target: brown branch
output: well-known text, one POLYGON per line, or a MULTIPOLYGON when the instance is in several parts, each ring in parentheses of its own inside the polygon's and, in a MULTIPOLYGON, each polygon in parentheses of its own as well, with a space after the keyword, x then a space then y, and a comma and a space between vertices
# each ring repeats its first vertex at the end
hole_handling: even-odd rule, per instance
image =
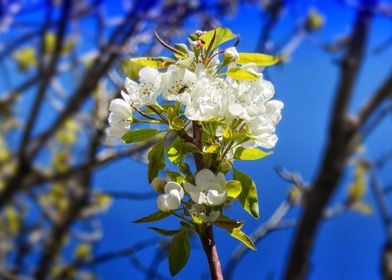
POLYGON ((348 158, 352 151, 350 144, 358 129, 349 120, 347 116, 347 110, 354 86, 363 57, 369 31, 369 27, 372 17, 369 11, 359 11, 357 16, 350 43, 344 59, 341 64, 341 76, 339 85, 337 90, 333 107, 329 138, 324 154, 322 163, 315 181, 304 201, 304 208, 300 223, 293 242, 293 246, 289 257, 284 279, 289 280, 294 280, 305 279, 308 272, 308 261, 320 221, 322 217, 323 211, 336 188, 341 178, 343 170, 348 158))
POLYGON ((223 280, 223 277, 221 269, 221 265, 216 247, 214 238, 213 229, 212 225, 206 225, 202 227, 202 231, 200 234, 200 239, 201 239, 204 251, 207 257, 210 271, 210 275, 212 280, 223 280))
POLYGON ((358 122, 360 126, 362 126, 366 123, 373 113, 387 97, 392 98, 392 74, 389 75, 389 76, 384 82, 381 86, 376 92, 363 106, 360 110, 358 114, 358 122))
MULTIPOLYGON (((208 262, 210 271, 211 279, 216 280, 222 280, 223 278, 220 261, 215 242, 214 238, 213 229, 213 225, 203 224, 200 229, 199 236, 203 246, 204 251, 207 257, 208 262)), ((193 131, 193 143, 202 151, 202 130, 201 125, 196 121, 192 121, 193 131)), ((202 154, 198 153, 193 154, 197 170, 198 171, 202 170, 205 166, 204 161, 202 154)))

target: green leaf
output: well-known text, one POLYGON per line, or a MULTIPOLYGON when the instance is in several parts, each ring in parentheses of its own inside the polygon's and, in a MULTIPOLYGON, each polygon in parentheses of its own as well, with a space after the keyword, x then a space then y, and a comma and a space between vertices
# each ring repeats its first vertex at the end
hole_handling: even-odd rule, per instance
POLYGON ((159 171, 165 168, 164 155, 164 142, 162 141, 152 147, 148 154, 148 180, 150 184, 154 178, 158 176, 159 171))
POLYGON ((183 129, 185 125, 184 120, 177 116, 175 117, 174 118, 170 120, 170 127, 175 130, 178 131, 183 129))
POLYGON ((149 227, 149 229, 151 229, 157 232, 162 235, 167 236, 172 236, 178 233, 179 232, 181 231, 179 230, 169 230, 163 229, 156 227, 149 227))
POLYGON ((184 142, 183 138, 177 137, 171 144, 168 149, 167 153, 169 161, 170 161, 176 165, 178 166, 182 163, 183 159, 183 155, 182 150, 184 142))
POLYGON ((139 72, 142 67, 143 69, 143 65, 139 65, 128 59, 127 60, 123 60, 120 64, 120 69, 123 74, 133 80, 135 80, 139 78, 139 72))
POLYGON ((254 63, 258 66, 262 66, 266 67, 267 66, 271 66, 279 62, 280 58, 276 56, 274 56, 258 53, 239 53, 239 60, 235 63, 241 64, 254 63))
POLYGON ((225 185, 225 189, 228 197, 232 198, 236 198, 241 194, 242 188, 241 182, 240 182, 236 180, 230 180, 232 181, 227 181, 225 185))
POLYGON ((214 222, 215 225, 225 229, 231 236, 241 241, 244 245, 253 250, 257 250, 252 240, 243 232, 241 230, 245 222, 233 220, 225 216, 221 216, 218 220, 214 222))
POLYGON ((246 70, 238 67, 232 67, 227 71, 227 75, 232 78, 238 80, 245 80, 250 81, 259 79, 259 75, 256 75, 258 74, 246 70))
POLYGON ((202 46, 206 49, 210 49, 211 53, 213 51, 219 46, 224 43, 237 37, 230 29, 226 28, 219 27, 217 28, 212 30, 200 36, 199 40, 200 39, 204 42, 204 46, 202 46))
POLYGON ((143 67, 147 67, 146 66, 158 69, 166 68, 172 64, 175 64, 175 60, 172 59, 167 57, 143 57, 139 58, 131 59, 132 62, 143 67))
POLYGON ((254 217, 259 219, 259 209, 257 191, 256 186, 252 179, 246 174, 236 169, 234 169, 233 175, 233 179, 236 180, 240 181, 242 186, 242 190, 241 194, 237 198, 244 209, 246 211, 254 217))
POLYGON ((237 148, 234 154, 234 159, 247 160, 257 160, 265 157, 273 153, 271 152, 266 152, 256 148, 248 148, 240 147, 238 148, 237 148))
POLYGON ((235 229, 240 229, 243 227, 244 223, 243 221, 239 221, 233 220, 226 216, 222 215, 218 220, 214 222, 215 225, 225 229, 229 231, 230 232, 235 229))
POLYGON ((158 134, 161 131, 154 129, 139 129, 137 130, 132 130, 126 133, 122 138, 123 141, 128 144, 129 143, 139 142, 144 141, 150 139, 158 134))
POLYGON ((220 145, 216 143, 214 143, 204 150, 205 153, 212 154, 216 153, 220 151, 220 145))
POLYGON ((170 181, 173 181, 178 183, 181 184, 185 181, 186 177, 183 175, 177 172, 171 171, 166 171, 166 173, 170 181))
POLYGON ((172 240, 169 250, 169 254, 168 258, 169 262, 169 269, 172 277, 175 275, 182 270, 182 269, 186 264, 189 258, 190 252, 190 244, 188 232, 186 230, 182 230, 175 235, 172 240))
POLYGON ((249 236, 239 229, 235 229, 230 232, 229 232, 231 236, 237 239, 243 243, 246 246, 250 249, 253 250, 257 250, 254 243, 253 242, 249 237, 249 236))
POLYGON ((171 65, 175 63, 175 60, 165 57, 141 57, 143 58, 131 59, 127 59, 122 61, 120 65, 120 70, 127 76, 134 80, 139 78, 139 72, 141 68, 148 66, 150 67, 159 69, 166 68, 171 65))
POLYGON ((132 223, 142 223, 158 221, 163 219, 169 216, 170 214, 170 212, 169 212, 158 211, 154 213, 145 217, 136 220, 132 223))

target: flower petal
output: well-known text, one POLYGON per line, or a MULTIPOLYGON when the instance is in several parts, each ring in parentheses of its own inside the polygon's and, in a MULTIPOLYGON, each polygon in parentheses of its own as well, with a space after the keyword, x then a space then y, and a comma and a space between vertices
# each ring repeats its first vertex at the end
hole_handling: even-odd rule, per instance
POLYGON ((220 193, 216 190, 209 190, 207 196, 207 204, 213 206, 222 205, 226 200, 226 196, 227 198, 226 192, 220 193))

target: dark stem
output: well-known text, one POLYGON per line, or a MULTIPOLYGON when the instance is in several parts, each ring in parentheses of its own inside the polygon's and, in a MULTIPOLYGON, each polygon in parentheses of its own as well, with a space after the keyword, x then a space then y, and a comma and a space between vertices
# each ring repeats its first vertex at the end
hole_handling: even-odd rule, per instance
POLYGON ((211 279, 214 280, 219 280, 223 279, 223 278, 220 261, 216 247, 214 238, 213 229, 212 225, 208 225, 203 227, 200 236, 204 251, 207 257, 210 271, 211 279))
POLYGON ((304 201, 304 210, 294 239, 285 274, 284 279, 289 280, 296 280, 305 279, 308 273, 309 265, 309 259, 323 211, 337 187, 348 159, 352 152, 351 143, 359 128, 350 121, 347 113, 353 90, 363 58, 367 40, 371 18, 371 14, 367 11, 360 11, 357 16, 355 25, 345 57, 341 63, 341 74, 340 82, 335 97, 330 126, 329 137, 320 169, 316 178, 304 201))
MULTIPOLYGON (((223 278, 219 256, 216 247, 214 238, 213 229, 212 225, 203 224, 200 230, 199 234, 203 247, 205 253, 207 257, 210 271, 211 279, 214 280, 219 280, 223 278)), ((193 121, 193 143, 202 151, 202 130, 201 125, 197 121, 193 121)), ((203 156, 199 153, 193 154, 197 170, 198 171, 205 168, 203 156)))

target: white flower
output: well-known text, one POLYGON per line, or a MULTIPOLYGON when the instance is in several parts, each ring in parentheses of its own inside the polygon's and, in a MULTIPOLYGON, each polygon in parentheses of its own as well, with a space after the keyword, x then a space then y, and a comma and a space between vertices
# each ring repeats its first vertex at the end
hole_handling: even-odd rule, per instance
POLYGON ((154 104, 156 100, 159 95, 159 91, 161 79, 161 75, 158 70, 150 67, 143 67, 139 72, 139 84, 128 78, 125 79, 124 86, 129 94, 129 100, 132 105, 137 108, 142 107, 146 105, 150 105, 154 104))
POLYGON ((210 210, 209 212, 205 205, 199 204, 193 204, 189 212, 194 220, 197 222, 204 223, 212 223, 218 219, 221 213, 220 211, 210 210))
POLYGON ((227 59, 230 62, 235 62, 239 59, 239 55, 236 48, 234 47, 230 47, 226 49, 225 50, 223 54, 226 61, 227 59))
POLYGON ((197 79, 196 74, 192 72, 185 68, 178 67, 177 65, 170 65, 166 73, 162 73, 161 86, 161 90, 163 94, 163 98, 170 101, 177 101, 183 103, 187 101, 197 79))
POLYGON ((164 190, 164 194, 160 195, 157 200, 157 205, 160 210, 164 212, 168 212, 172 210, 175 210, 181 205, 181 201, 184 195, 184 192, 182 188, 178 183, 174 182, 169 182, 165 185, 164 190))
POLYGON ((110 112, 108 119, 109 127, 105 129, 107 141, 112 142, 121 138, 125 134, 126 134, 129 129, 132 118, 132 109, 129 103, 123 99, 118 98, 111 101, 109 107, 110 112))
POLYGON ((284 106, 283 103, 277 100, 271 100, 264 105, 266 109, 264 114, 250 121, 249 122, 249 128, 255 139, 253 142, 254 146, 258 146, 269 149, 274 147, 278 139, 275 133, 275 127, 281 118, 281 110, 284 106))
POLYGON ((187 118, 191 120, 205 121, 214 118, 224 117, 226 113, 226 108, 227 100, 226 95, 224 91, 225 85, 223 80, 219 78, 216 78, 208 74, 206 69, 204 67, 197 69, 197 75, 198 79, 193 89, 189 99, 186 105, 185 111, 184 113, 187 118))
POLYGON ((228 84, 227 87, 231 88, 229 100, 228 111, 232 118, 240 117, 245 120, 250 120, 262 114, 265 109, 265 103, 273 97, 274 93, 274 88, 272 84, 268 81, 264 80, 260 73, 260 78, 254 81, 242 81, 228 80, 228 84))
POLYGON ((224 188, 225 182, 224 174, 220 172, 216 175, 208 169, 202 169, 195 175, 196 186, 193 185, 187 182, 184 183, 184 187, 187 192, 191 197, 192 200, 197 203, 212 206, 222 205, 226 200, 227 195, 224 188))

